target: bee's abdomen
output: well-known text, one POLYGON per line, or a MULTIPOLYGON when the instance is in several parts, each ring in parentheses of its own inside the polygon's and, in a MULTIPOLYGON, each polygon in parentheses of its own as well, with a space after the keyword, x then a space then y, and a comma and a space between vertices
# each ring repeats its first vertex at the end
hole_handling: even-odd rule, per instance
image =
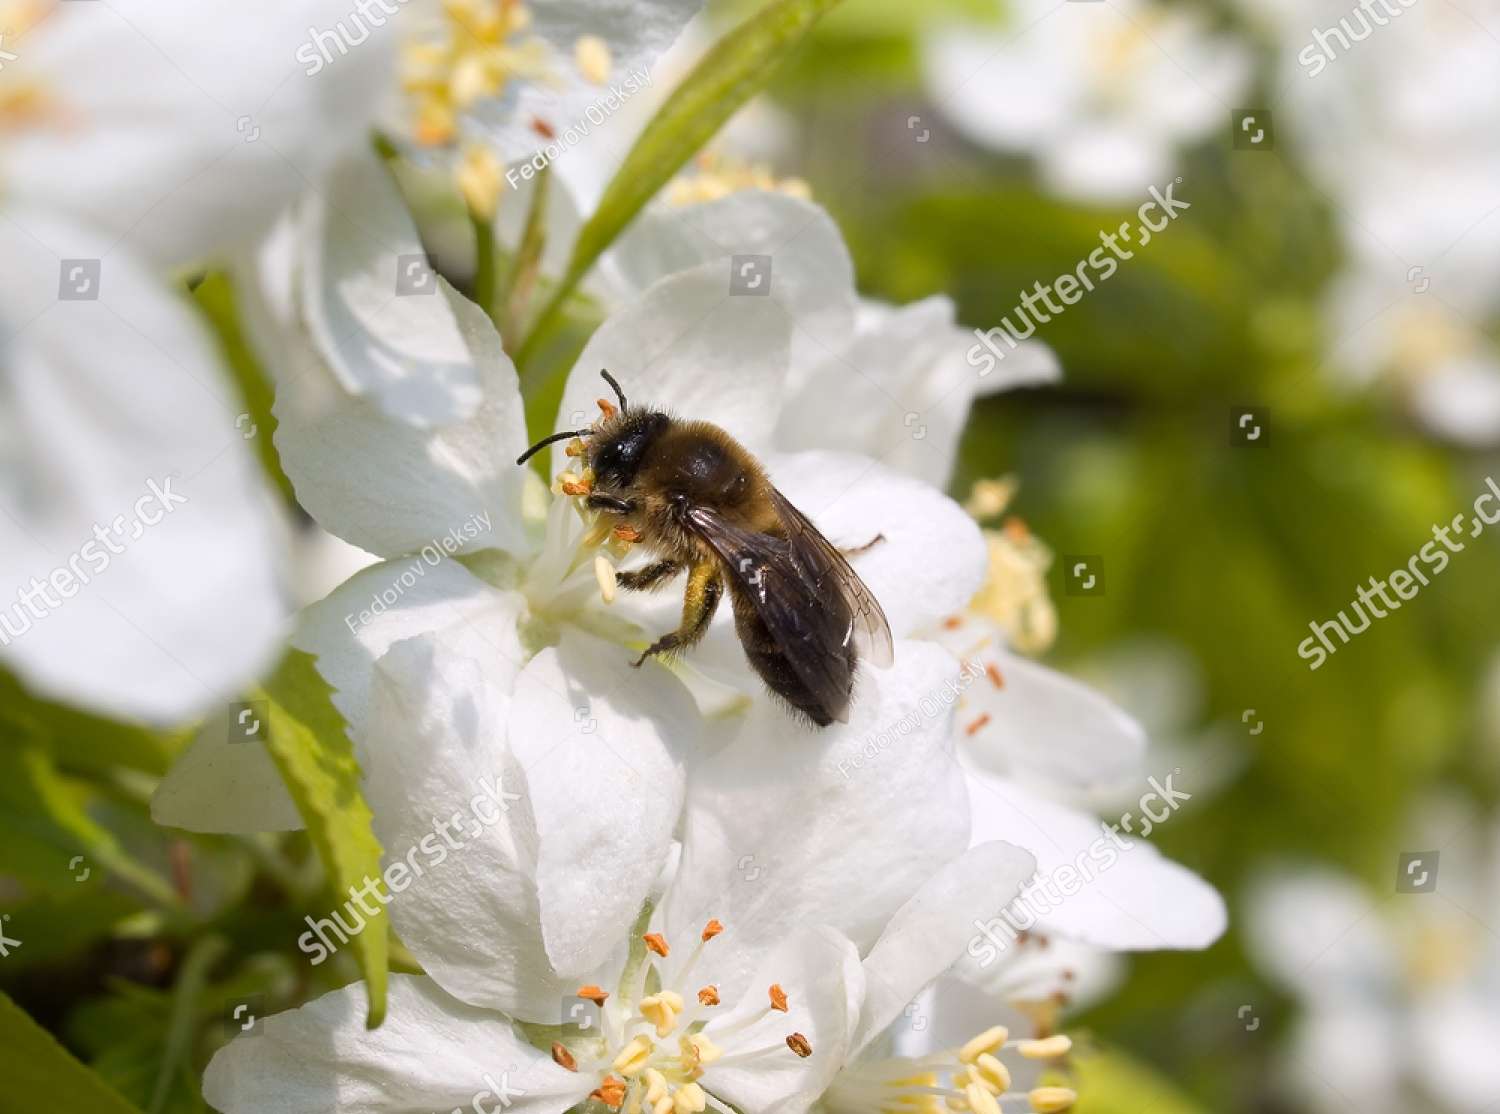
POLYGON ((819 727, 825 727, 844 716, 852 693, 856 662, 852 652, 844 661, 830 662, 828 666, 841 674, 841 698, 835 701, 825 699, 814 693, 799 676, 792 664, 773 638, 751 601, 738 591, 733 597, 737 633, 749 663, 770 689, 793 709, 804 715, 819 727))

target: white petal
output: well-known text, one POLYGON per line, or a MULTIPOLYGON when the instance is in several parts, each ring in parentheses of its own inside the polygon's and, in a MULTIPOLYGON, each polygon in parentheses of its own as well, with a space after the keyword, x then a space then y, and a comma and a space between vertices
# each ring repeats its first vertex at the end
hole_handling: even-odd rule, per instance
POLYGON ((937 871, 894 916, 863 961, 867 990, 854 1052, 862 1050, 891 1024, 919 992, 961 958, 973 933, 972 921, 1008 904, 1036 869, 1036 858, 1009 843, 990 842, 977 845, 937 871))
POLYGON ((799 925, 823 923, 838 929, 863 948, 872 944, 891 914, 938 868, 968 846, 968 818, 962 777, 952 759, 949 713, 957 685, 957 663, 931 643, 898 642, 895 666, 864 677, 848 724, 821 730, 802 726, 768 701, 757 701, 748 716, 732 725, 733 739, 693 767, 681 866, 660 914, 671 939, 694 937, 708 918, 720 918, 734 947, 706 951, 703 962, 728 991, 737 991, 749 974, 749 956, 785 937, 799 925))
MULTIPOLYGON (((1015 934, 1007 929, 1029 927, 1035 917, 1040 931, 1059 933, 1080 941, 1123 950, 1145 950, 1206 947, 1222 934, 1228 922, 1223 901, 1213 888, 1186 869, 1164 858, 1150 843, 1119 830, 1112 838, 1096 818, 1029 794, 1015 784, 983 773, 969 778, 974 842, 1005 839, 1029 850, 1037 860, 1038 882, 1030 884, 995 931, 1007 943, 1015 934)), ((1151 802, 1150 808, 1159 812, 1168 806, 1151 802)))
POLYGON ((282 556, 274 503, 234 415, 239 404, 211 340, 191 308, 122 250, 111 254, 98 234, 34 214, 21 223, 42 233, 38 240, 7 219, 0 219, 0 397, 0 508, 0 615, 5 623, 0 651, 6 664, 47 695, 110 714, 162 723, 181 722, 221 704, 270 663, 286 622, 278 581, 282 556), (59 299, 62 287, 94 298, 59 299))
POLYGON ((793 383, 846 345, 855 320, 854 269, 838 227, 819 205, 781 193, 747 189, 713 201, 682 206, 661 202, 649 207, 611 248, 608 257, 611 270, 625 289, 640 290, 668 275, 711 262, 726 276, 736 256, 769 256, 769 294, 792 318, 791 375, 793 383))
POLYGON ((686 689, 666 670, 652 666, 636 671, 626 648, 565 629, 560 644, 537 654, 516 680, 509 727, 510 747, 524 770, 539 837, 536 875, 548 955, 556 969, 574 974, 599 966, 619 947, 667 857, 683 800, 682 752, 701 734, 701 721, 686 689))
POLYGON ((897 637, 923 630, 964 609, 982 584, 987 566, 987 553, 979 528, 968 514, 936 489, 868 459, 843 454, 810 452, 777 455, 765 461, 772 479, 780 491, 834 544, 844 548, 860 547, 882 533, 885 540, 850 558, 851 565, 879 600, 897 637))
POLYGON ((198 832, 241 834, 300 830, 304 824, 276 765, 261 742, 243 737, 243 728, 237 730, 228 711, 211 716, 192 743, 175 761, 151 798, 151 817, 157 824, 198 832))
POLYGON ((1476 979, 1473 983, 1440 991, 1421 1004, 1415 1023, 1416 1034, 1415 1063, 1429 1090, 1457 1110, 1482 1109, 1500 1102, 1500 1065, 1493 1052, 1500 1044, 1500 1017, 1496 1017, 1493 983, 1476 979))
POLYGON ((744 995, 721 1016, 716 1012, 703 1032, 719 1043, 725 1058, 708 1067, 701 1082, 705 1089, 741 1110, 780 1114, 800 1114, 820 1095, 849 1055, 865 980, 854 944, 832 929, 808 927, 796 932, 764 956, 744 995), (779 984, 788 996, 787 1012, 769 1011, 759 1021, 725 1035, 726 1031, 766 1008, 768 987, 779 984), (786 1045, 787 1035, 799 1032, 811 1045, 812 1055, 803 1060, 786 1045), (769 1051, 750 1060, 750 1053, 761 1048, 769 1051))
POLYGON ((819 360, 801 376, 795 373, 776 433, 779 449, 841 449, 871 457, 941 488, 947 485, 974 396, 1054 379, 1057 373, 1056 359, 1039 342, 1024 343, 1012 353, 1006 343, 998 342, 1008 358, 997 361, 976 339, 972 331, 955 327, 952 301, 939 295, 899 309, 868 301, 861 304, 854 341, 845 348, 822 347, 819 360))
POLYGON ((216 1053, 204 1074, 204 1098, 221 1114, 325 1114, 330 1110, 357 1110, 367 1114, 403 1114, 470 1107, 478 1096, 487 1110, 508 1096, 507 1110, 525 1114, 559 1114, 584 1098, 593 1084, 585 1075, 565 1071, 517 1036, 506 1016, 469 1007, 447 996, 431 979, 397 974, 390 977, 387 1020, 376 1030, 365 1029, 366 999, 361 983, 334 991, 299 1009, 256 1020, 256 1028, 216 1053))
POLYGON ((439 636, 447 648, 485 663, 487 675, 506 692, 527 660, 516 629, 525 602, 518 594, 494 589, 452 559, 429 553, 382 563, 359 572, 326 599, 303 610, 291 640, 296 647, 316 655, 319 670, 335 691, 332 701, 345 718, 351 738, 360 746, 368 728, 370 692, 374 665, 397 641, 424 634, 439 636))
MULTIPOLYGON (((1065 126, 1080 91, 1079 74, 1053 48, 1047 19, 1034 24, 1023 18, 1005 32, 976 32, 974 28, 944 29, 924 41, 924 75, 935 103, 953 125, 977 143, 1009 150, 1026 147, 1065 126)), ((1073 14, 1059 8, 1057 18, 1069 18, 1073 14)))
POLYGON ((1295 1052, 1288 1069, 1298 1093, 1305 1095, 1315 1110, 1331 1112, 1352 1109, 1397 1113, 1410 1108, 1403 1104, 1392 1104, 1392 1096, 1399 1094, 1407 1065, 1404 1054, 1408 1038, 1402 1027, 1402 1016, 1374 1000, 1351 1002, 1316 1003, 1295 1027, 1290 1043, 1295 1052))
POLYGON ((390 75, 396 34, 378 35, 312 79, 295 55, 307 42, 310 26, 326 27, 350 12, 345 0, 247 7, 216 0, 122 0, 118 3, 57 5, 26 37, 24 50, 6 72, 36 81, 65 125, 24 129, 7 139, 0 176, 16 195, 81 216, 157 262, 182 262, 249 243, 349 145, 366 143, 366 128, 390 75))
POLYGON ((561 980, 549 963, 543 946, 534 873, 537 837, 523 774, 505 742, 505 725, 511 702, 508 683, 499 683, 481 661, 456 651, 440 636, 425 635, 396 643, 377 664, 366 763, 366 791, 384 853, 388 886, 393 863, 406 862, 390 907, 394 928, 430 976, 457 998, 534 1022, 556 1024, 561 1020, 561 1004, 580 983, 561 980))
POLYGON ((1243 916, 1249 948, 1260 966, 1289 990, 1327 997, 1346 996, 1363 987, 1393 986, 1403 968, 1399 947, 1372 896, 1352 879, 1321 867, 1278 871, 1256 881, 1249 889, 1243 916))
MULTIPOLYGON (((616 312, 593 334, 570 374, 558 415, 559 429, 578 428, 598 416, 595 399, 615 400, 598 373, 607 368, 621 384, 631 406, 666 408, 681 416, 718 424, 756 454, 766 451, 776 421, 788 364, 791 319, 774 299, 751 294, 731 295, 729 266, 710 262, 658 281, 632 304, 616 312)), ((561 470, 561 447, 553 449, 554 471, 561 470)))
POLYGON ((1033 660, 1005 650, 1003 636, 992 623, 966 615, 958 626, 943 631, 939 640, 954 653, 984 671, 965 691, 963 723, 966 733, 962 753, 965 759, 983 771, 1062 790, 1112 787, 1138 775, 1145 752, 1146 736, 1138 723, 1094 689, 1033 660))
POLYGON ((326 179, 323 194, 309 205, 303 232, 307 248, 303 256, 302 305, 305 322, 334 375, 349 393, 370 398, 386 416, 421 426, 440 425, 470 418, 481 401, 479 373, 459 318, 461 296, 445 285, 440 291, 412 218, 387 168, 371 152, 345 158, 326 179))
POLYGON ((1043 170, 1050 188, 1063 196, 1103 204, 1132 202, 1135 198, 1149 196, 1146 192, 1151 186, 1164 184, 1172 177, 1173 157, 1169 139, 1145 128, 1111 121, 1077 127, 1059 135, 1048 145, 1043 170))
MULTIPOLYGON (((444 559, 434 566, 421 555, 364 569, 325 599, 304 609, 298 616, 291 643, 315 655, 318 669, 335 691, 331 699, 345 719, 358 755, 364 753, 369 717, 369 697, 375 662, 398 640, 431 632, 443 638, 448 646, 486 663, 488 677, 507 689, 525 660, 515 629, 522 605, 520 596, 491 589, 455 561, 444 559)), ((175 763, 153 796, 152 813, 158 823, 202 832, 248 832, 298 829, 303 825, 268 754, 261 745, 225 745, 229 727, 222 716, 207 725, 191 748, 175 763)))
POLYGON ((460 552, 494 548, 523 553, 529 544, 519 508, 527 473, 514 462, 526 445, 524 412, 514 368, 487 316, 438 278, 439 293, 409 296, 444 301, 453 314, 484 394, 477 410, 467 419, 427 430, 391 417, 373 400, 349 394, 320 360, 279 373, 274 412, 279 424, 274 441, 301 503, 324 528, 372 553, 388 557, 412 554, 460 530, 460 552))
POLYGON ((1413 407, 1421 421, 1429 428, 1464 445, 1486 448, 1500 442, 1500 354, 1490 350, 1480 357, 1445 364, 1432 375, 1418 380, 1413 392, 1413 407))

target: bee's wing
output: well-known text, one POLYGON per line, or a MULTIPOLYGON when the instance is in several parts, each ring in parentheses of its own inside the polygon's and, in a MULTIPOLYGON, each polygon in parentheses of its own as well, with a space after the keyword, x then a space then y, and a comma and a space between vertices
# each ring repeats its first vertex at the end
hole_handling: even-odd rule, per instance
POLYGON ((847 647, 847 609, 830 605, 796 559, 789 540, 736 527, 711 509, 694 505, 684 514, 685 525, 714 551, 739 594, 750 601, 777 646, 806 688, 837 720, 846 721, 852 678, 851 663, 847 647))
POLYGON ((847 606, 852 622, 842 636, 844 642, 852 641, 862 658, 881 668, 887 668, 893 664, 893 641, 887 618, 874 595, 849 564, 843 554, 792 504, 773 488, 771 499, 790 541, 793 557, 813 585, 816 597, 823 598, 830 590, 837 591, 847 606))

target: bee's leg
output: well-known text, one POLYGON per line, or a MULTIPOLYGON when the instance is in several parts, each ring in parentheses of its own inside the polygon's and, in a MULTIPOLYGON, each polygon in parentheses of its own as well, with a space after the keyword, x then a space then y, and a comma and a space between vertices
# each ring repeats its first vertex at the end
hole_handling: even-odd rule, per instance
POLYGON ((886 540, 884 533, 879 533, 869 541, 859 546, 840 549, 845 556, 853 556, 861 554, 871 549, 878 544, 886 540))
POLYGON ((680 562, 669 560, 662 560, 647 565, 636 571, 621 572, 617 574, 617 582, 619 586, 628 590, 650 590, 681 571, 682 567, 680 562))
POLYGON ((613 513, 624 514, 630 513, 636 509, 636 505, 633 501, 601 493, 590 493, 584 501, 589 508, 613 513))
POLYGON ((722 597, 723 583, 717 565, 712 561, 705 560, 692 566, 684 599, 682 621, 679 629, 660 638, 649 647, 633 664, 638 667, 649 657, 691 646, 704 635, 722 597))

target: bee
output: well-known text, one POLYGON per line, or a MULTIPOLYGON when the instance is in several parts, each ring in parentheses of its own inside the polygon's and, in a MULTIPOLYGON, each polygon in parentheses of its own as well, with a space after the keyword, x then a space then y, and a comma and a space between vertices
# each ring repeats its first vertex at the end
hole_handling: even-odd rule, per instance
MULTIPOLYGON (((840 551, 771 484, 757 459, 720 427, 704 421, 682 420, 655 409, 630 407, 617 381, 605 370, 601 374, 618 399, 618 407, 599 399, 602 417, 589 429, 560 432, 535 443, 517 460, 520 465, 548 444, 577 437, 583 442, 569 451, 584 458, 593 478, 578 491, 588 507, 618 519, 615 534, 637 540, 658 559, 640 568, 618 574, 618 586, 630 590, 655 590, 685 571, 687 578, 680 626, 652 643, 634 663, 637 667, 653 656, 681 653, 702 639, 726 591, 732 602, 737 634, 750 665, 779 699, 820 727, 847 721, 858 660, 887 668, 893 660, 892 636, 883 609, 840 551)), ((884 539, 879 536, 850 554, 864 551, 884 539)))

